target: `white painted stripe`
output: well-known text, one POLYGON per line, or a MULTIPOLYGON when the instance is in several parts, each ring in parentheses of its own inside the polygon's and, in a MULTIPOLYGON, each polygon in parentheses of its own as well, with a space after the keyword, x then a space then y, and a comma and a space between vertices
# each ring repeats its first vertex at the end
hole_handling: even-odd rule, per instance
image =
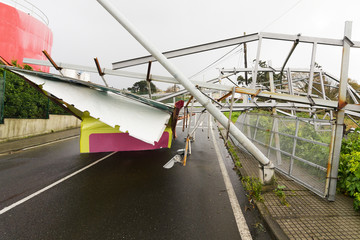
POLYGON ((20 150, 23 151, 24 151, 36 148, 45 146, 50 145, 52 144, 61 142, 77 138, 81 137, 78 135, 75 136, 68 137, 66 138, 60 139, 45 143, 33 146, 27 147, 20 150))
POLYGON ((210 122, 211 135, 212 135, 214 146, 217 156, 221 171, 225 184, 231 205, 235 218, 240 235, 242 240, 251 240, 252 238, 247 224, 241 209, 237 198, 233 187, 231 182, 226 168, 218 146, 217 144, 217 140, 215 138, 214 132, 212 128, 212 123, 210 122))
POLYGON ((92 163, 73 173, 53 183, 26 197, 14 203, 9 206, 4 208, 0 211, 0 215, 1 215, 12 209, 21 204, 27 201, 44 192, 63 182, 68 179, 78 174, 87 169, 104 160, 116 153, 117 152, 112 152, 106 156, 92 163))

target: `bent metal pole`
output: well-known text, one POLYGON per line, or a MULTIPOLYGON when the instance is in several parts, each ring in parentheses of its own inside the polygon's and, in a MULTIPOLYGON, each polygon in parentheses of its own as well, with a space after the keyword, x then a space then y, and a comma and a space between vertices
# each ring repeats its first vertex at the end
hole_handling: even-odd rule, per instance
MULTIPOLYGON (((211 100, 207 98, 191 83, 189 79, 168 60, 159 50, 140 33, 137 29, 110 1, 106 0, 96 0, 131 34, 131 35, 157 60, 185 89, 189 91, 191 95, 195 97, 202 106, 207 109, 210 114, 224 126, 227 126, 228 120, 225 115, 220 112, 211 102, 211 100)), ((271 163, 269 159, 236 127, 232 122, 230 125, 229 131, 262 165, 270 165, 271 163)))

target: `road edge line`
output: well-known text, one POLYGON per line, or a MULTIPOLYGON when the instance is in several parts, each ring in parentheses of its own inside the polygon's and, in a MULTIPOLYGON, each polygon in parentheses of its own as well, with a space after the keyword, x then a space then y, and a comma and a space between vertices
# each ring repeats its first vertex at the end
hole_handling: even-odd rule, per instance
POLYGON ((253 238, 252 237, 247 224, 244 216, 241 209, 237 198, 232 184, 230 179, 222 157, 220 153, 220 151, 215 138, 214 132, 212 128, 212 122, 210 122, 210 129, 213 140, 214 147, 217 157, 220 168, 226 188, 233 212, 241 238, 243 240, 250 240, 253 238))

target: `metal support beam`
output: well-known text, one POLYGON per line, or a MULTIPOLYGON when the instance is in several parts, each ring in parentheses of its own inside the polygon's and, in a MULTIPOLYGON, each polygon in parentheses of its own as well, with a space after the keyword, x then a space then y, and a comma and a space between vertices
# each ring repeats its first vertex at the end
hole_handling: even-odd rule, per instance
MULTIPOLYGON (((146 74, 138 73, 127 71, 123 71, 117 70, 117 71, 105 68, 101 68, 102 72, 106 75, 118 76, 130 78, 141 79, 146 79, 146 74)), ((61 68, 71 69, 76 70, 87 72, 98 73, 98 69, 96 67, 92 67, 66 63, 56 62, 56 65, 61 68)), ((34 59, 24 58, 22 63, 45 66, 53 67, 53 65, 48 61, 34 59)), ((157 75, 151 75, 151 80, 154 81, 170 83, 178 83, 173 77, 169 77, 157 75)))
POLYGON ((280 72, 280 88, 282 88, 282 75, 286 65, 295 49, 299 43, 299 39, 297 38, 294 42, 292 47, 288 55, 285 60, 280 72))
MULTIPOLYGON (((285 34, 273 33, 262 32, 258 34, 260 35, 265 39, 279 40, 286 41, 294 41, 299 38, 299 42, 308 43, 312 43, 317 42, 317 44, 324 45, 339 46, 343 46, 343 40, 341 39, 320 38, 318 37, 302 36, 285 34)), ((360 42, 358 41, 353 41, 353 43, 352 47, 359 48, 360 48, 360 42)))
MULTIPOLYGON (((159 99, 155 100, 160 102, 168 99, 174 97, 186 94, 187 92, 188 94, 188 90, 185 89, 168 95, 163 97, 157 98, 159 99)), ((217 83, 219 80, 220 79, 229 77, 233 75, 235 73, 229 73, 231 74, 223 75, 220 77, 212 79, 208 81, 205 82, 207 83, 217 83)), ((199 86, 202 87, 198 84, 202 82, 200 82, 193 83, 197 86, 199 86)), ((229 91, 231 91, 230 89, 229 91)))
MULTIPOLYGON (((194 46, 189 47, 175 50, 169 51, 162 53, 165 57, 169 59, 198 53, 212 50, 241 44, 245 42, 250 42, 258 40, 258 34, 251 34, 249 35, 243 36, 222 40, 194 46)), ((150 61, 157 61, 157 59, 151 55, 146 56, 117 62, 113 63, 113 70, 144 64, 150 61)))
POLYGON ((97 58, 94 58, 94 59, 98 73, 100 77, 101 77, 103 81, 106 86, 107 88, 108 86, 108 85, 104 77, 105 74, 102 70, 100 66, 99 62, 97 58))
MULTIPOLYGON (((244 67, 246 68, 248 67, 247 58, 247 44, 245 41, 244 46, 244 67)), ((249 72, 245 71, 245 82, 247 86, 248 84, 248 73, 249 72)), ((245 35, 246 35, 245 31, 244 34, 245 35)))
POLYGON ((229 131, 231 120, 233 108, 234 101, 235 95, 235 88, 234 86, 232 93, 231 103, 230 107, 229 116, 228 126, 227 127, 226 140, 228 140, 229 136, 229 131))
POLYGON ((317 47, 317 43, 315 43, 317 42, 313 43, 312 54, 310 68, 310 72, 308 86, 308 95, 311 95, 312 91, 313 81, 314 76, 315 60, 317 47))
MULTIPOLYGON (((206 97, 191 83, 189 79, 168 60, 162 53, 139 32, 123 15, 110 1, 106 0, 97 0, 129 33, 130 33, 155 59, 157 59, 161 65, 162 64, 165 69, 185 87, 194 97, 201 104, 212 114, 212 116, 224 126, 226 126, 228 120, 211 102, 211 100, 206 97)), ((258 149, 235 125, 231 123, 229 131, 259 162, 262 165, 272 165, 269 159, 262 153, 258 149)))
POLYGON ((340 153, 343 135, 345 111, 343 108, 344 105, 346 105, 346 93, 348 77, 349 62, 351 42, 347 40, 351 38, 352 26, 352 22, 347 21, 345 25, 345 30, 343 44, 343 51, 341 68, 341 72, 339 90, 339 95, 338 110, 336 116, 336 126, 334 144, 331 167, 330 180, 329 192, 328 201, 335 201, 336 188, 337 182, 340 153))
POLYGON ((62 71, 61 73, 62 67, 59 67, 47 52, 48 51, 44 50, 42 51, 45 56, 54 68, 59 71, 59 72, 63 77, 63 75, 62 71))
POLYGON ((12 64, 10 63, 2 57, 0 55, 0 63, 1 63, 7 66, 12 66, 12 64))
MULTIPOLYGON (((292 77, 290 68, 288 68, 287 71, 287 77, 288 83, 289 93, 290 95, 294 95, 294 90, 292 77)), ((293 110, 291 110, 291 114, 294 116, 296 116, 296 112, 293 110)))
MULTIPOLYGON (((338 39, 321 38, 305 36, 283 34, 271 33, 261 32, 263 33, 258 33, 222 40, 204 44, 189 47, 170 51, 162 53, 168 58, 173 58, 202 52, 232 46, 254 41, 258 40, 260 36, 264 39, 278 40, 289 41, 297 41, 307 43, 312 43, 316 42, 319 44, 325 45, 342 46, 342 40, 338 39)), ((144 64, 150 61, 157 61, 152 55, 147 56, 136 58, 128 60, 120 61, 113 63, 113 68, 114 70, 137 65, 144 64)), ((354 42, 353 47, 360 48, 360 42, 354 42)))
POLYGON ((255 65, 252 78, 251 88, 254 89, 255 89, 257 81, 257 77, 259 66, 260 57, 262 44, 262 37, 260 36, 258 41, 257 52, 256 56, 255 65))
POLYGON ((320 81, 322 96, 323 99, 326 99, 325 87, 324 82, 323 76, 323 72, 321 70, 320 74, 319 78, 320 76, 320 81))
POLYGON ((146 79, 148 87, 149 98, 152 99, 151 90, 151 82, 150 75, 152 62, 150 61, 148 64, 147 74, 146 79))

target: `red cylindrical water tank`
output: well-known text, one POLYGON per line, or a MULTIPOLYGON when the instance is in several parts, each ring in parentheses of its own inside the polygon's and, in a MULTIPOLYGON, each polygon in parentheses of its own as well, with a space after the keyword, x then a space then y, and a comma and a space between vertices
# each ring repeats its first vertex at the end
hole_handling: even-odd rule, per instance
MULTIPOLYGON (((53 34, 46 24, 45 24, 31 15, 6 4, 0 3, 0 56, 9 62, 13 60, 17 60, 17 64, 23 65, 23 58, 30 58, 42 60, 46 59, 41 50, 46 50, 50 55, 53 39, 53 34)), ((47 72, 49 72, 49 67, 39 66, 31 66, 36 70, 47 72)))

